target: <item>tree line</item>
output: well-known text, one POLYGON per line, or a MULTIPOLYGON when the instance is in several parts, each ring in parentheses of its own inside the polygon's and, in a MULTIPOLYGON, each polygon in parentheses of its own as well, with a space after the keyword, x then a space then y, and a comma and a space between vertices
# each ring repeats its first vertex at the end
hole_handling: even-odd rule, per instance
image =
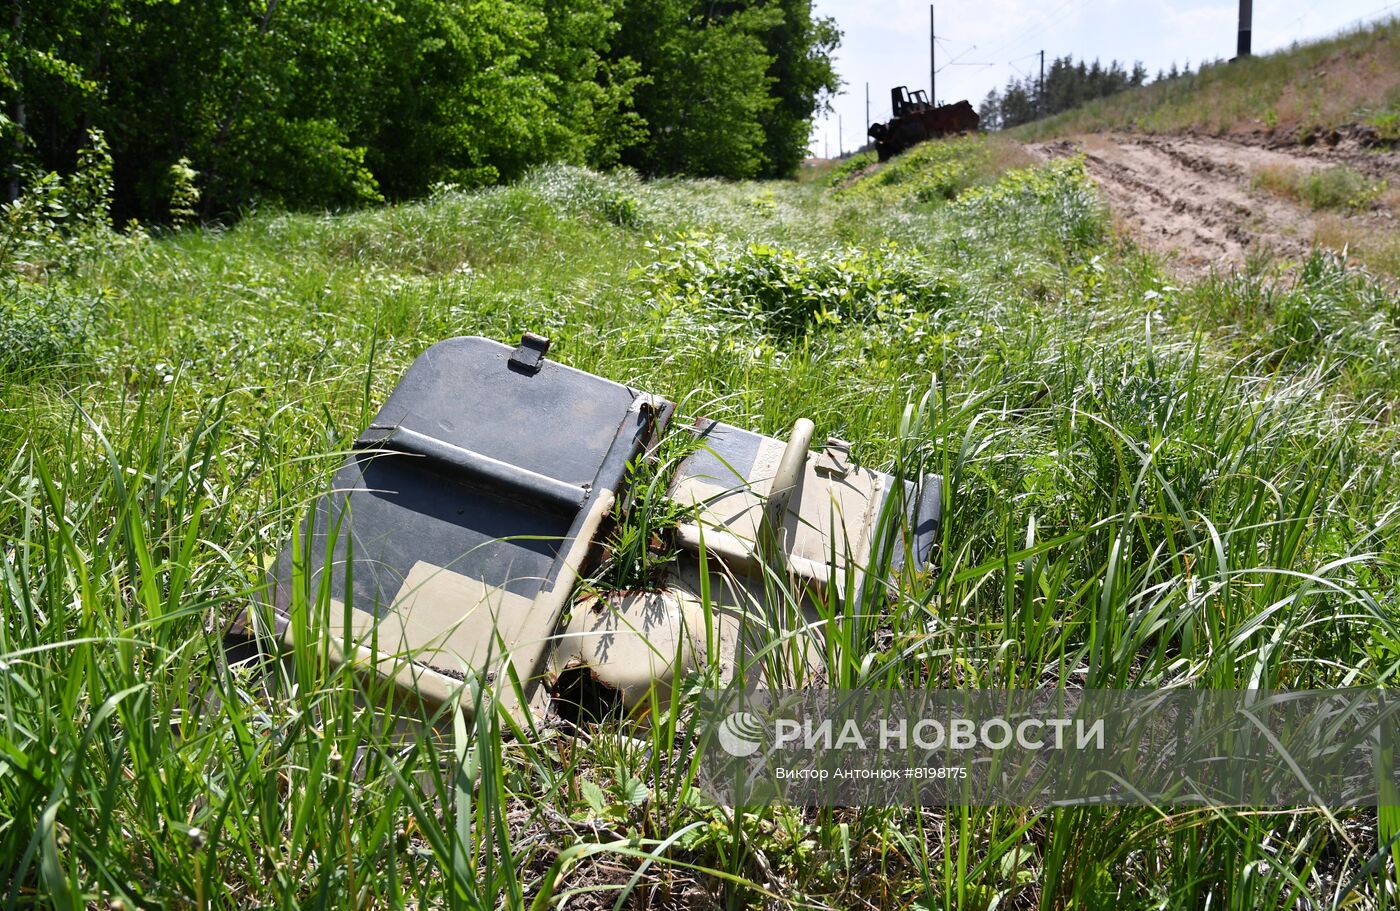
MULTIPOLYGON (((1089 101, 1146 84, 1149 73, 1140 61, 1130 67, 1115 60, 1105 67, 1096 59, 1090 64, 1074 60, 1070 54, 1050 62, 1042 82, 1038 74, 1020 79, 1010 78, 1002 91, 992 89, 978 107, 984 129, 1009 128, 1074 108, 1089 101)), ((1157 73, 1156 81, 1171 80, 1190 73, 1190 64, 1180 71, 1173 61, 1170 71, 1157 73)))
POLYGON ((602 168, 625 164, 645 173, 751 177, 788 176, 804 156, 811 119, 840 85, 830 58, 841 36, 833 20, 813 15, 811 0, 273 0, 13 0, 8 21, 0 22, 0 159, 7 197, 14 199, 30 175, 71 169, 93 130, 101 131, 112 152, 116 216, 160 220, 193 202, 202 218, 226 218, 253 206, 330 207, 418 196, 438 185, 477 186, 514 178, 536 163, 556 160, 602 168))

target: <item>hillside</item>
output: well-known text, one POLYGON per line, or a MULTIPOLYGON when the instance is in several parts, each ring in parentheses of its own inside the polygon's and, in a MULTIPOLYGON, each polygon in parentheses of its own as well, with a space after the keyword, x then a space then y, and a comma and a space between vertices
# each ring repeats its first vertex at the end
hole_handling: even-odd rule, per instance
POLYGON ((1331 250, 1392 276, 1400 274, 1400 149, 1400 20, 1393 19, 1322 42, 1228 64, 1207 65, 1196 73, 1130 90, 1003 133, 1041 160, 1080 155, 1108 205, 1119 234, 1162 256, 1174 275, 1200 277, 1217 271, 1256 270, 1301 263, 1315 247, 1331 250))
POLYGON ((1029 140, 1114 131, 1138 131, 1155 134, 1192 132, 1269 143, 1383 145, 1400 141, 1400 19, 1393 18, 1322 41, 1232 63, 1219 62, 1182 77, 1133 89, 1013 130, 1014 135, 1029 140))
MULTIPOLYGON (((386 693, 335 662, 326 601, 304 604, 306 629, 287 648, 299 684, 273 695, 220 663, 220 631, 263 593, 265 568, 414 357, 442 338, 473 333, 511 342, 530 329, 553 337, 552 359, 680 401, 683 411, 777 434, 805 415, 872 467, 916 466, 943 475, 944 518, 930 571, 905 571, 869 612, 839 596, 829 618, 783 629, 828 658, 831 681, 924 689, 1395 687, 1400 660, 1399 298, 1365 266, 1322 251, 1303 251, 1295 268, 1179 275, 1160 255, 1119 235, 1080 157, 1042 159, 996 136, 925 145, 839 189, 813 182, 650 181, 570 167, 537 168, 515 184, 337 215, 257 212, 232 228, 112 232, 100 220, 56 224, 72 205, 7 210, 0 321, 0 875, 8 907, 593 908, 1393 908, 1399 820, 1390 809, 1001 806, 731 807, 706 796, 694 764, 694 683, 638 720, 545 721, 514 732, 488 712, 448 729, 447 744, 385 725, 386 693)), ((616 555, 668 529, 621 522, 595 578, 648 583, 616 555)), ((753 679, 786 682, 801 673, 786 647, 766 650, 753 679)))

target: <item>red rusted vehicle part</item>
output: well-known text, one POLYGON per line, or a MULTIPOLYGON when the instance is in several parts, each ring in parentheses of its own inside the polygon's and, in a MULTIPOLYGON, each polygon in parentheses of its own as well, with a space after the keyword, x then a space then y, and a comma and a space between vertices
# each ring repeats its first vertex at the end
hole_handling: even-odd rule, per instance
POLYGON ((936 106, 929 102, 927 94, 921 90, 911 93, 905 85, 891 89, 892 119, 886 123, 871 124, 869 135, 875 140, 879 160, 884 161, 920 142, 949 135, 975 131, 979 127, 980 117, 968 101, 964 100, 952 104, 936 106))

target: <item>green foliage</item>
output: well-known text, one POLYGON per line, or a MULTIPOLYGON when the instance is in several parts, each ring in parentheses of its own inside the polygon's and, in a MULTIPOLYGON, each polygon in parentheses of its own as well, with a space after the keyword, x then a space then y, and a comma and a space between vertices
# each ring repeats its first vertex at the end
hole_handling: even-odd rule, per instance
POLYGON ((1325 369, 1337 371, 1339 381, 1357 398, 1386 394, 1400 382, 1400 365, 1393 353, 1400 348, 1400 300, 1342 256, 1319 249, 1312 252, 1288 281, 1266 281, 1258 276, 1241 275, 1215 278, 1192 291, 1192 307, 1205 314, 1212 323, 1234 324, 1245 348, 1267 352, 1271 364, 1288 370, 1325 369))
POLYGON ((542 4, 548 21, 537 57, 545 69, 544 83, 555 99, 550 111, 552 140, 563 151, 554 153, 557 159, 594 168, 611 168, 619 163, 622 152, 645 140, 647 123, 633 108, 634 95, 646 81, 637 62, 629 56, 609 60, 608 51, 614 46, 623 0, 605 0, 588 4, 569 3, 565 0, 547 0, 542 4))
POLYGON ((1356 212, 1369 210, 1389 187, 1386 180, 1371 180, 1352 168, 1342 165, 1309 170, 1293 167, 1266 166, 1256 170, 1251 179, 1252 185, 1298 201, 1315 210, 1342 210, 1356 212))
POLYGON ((737 178, 757 176, 768 163, 765 151, 766 136, 760 119, 778 103, 772 92, 774 79, 767 74, 771 62, 762 35, 782 22, 782 10, 757 3, 723 15, 711 5, 685 0, 635 0, 626 6, 618 40, 639 63, 649 82, 636 96, 637 111, 649 126, 649 141, 624 154, 623 160, 643 172, 712 174, 737 178))
POLYGON ((1096 58, 1091 65, 1080 59, 1077 65, 1070 54, 1052 61, 1044 73, 1043 82, 1039 75, 1009 79, 1003 91, 991 90, 978 107, 982 128, 987 129, 1008 128, 1073 109, 1091 100, 1109 97, 1129 89, 1142 86, 1147 81, 1147 71, 1141 62, 1134 63, 1131 70, 1114 59, 1106 68, 1096 58))
POLYGON ((0 208, 0 373, 26 370, 80 357, 101 313, 101 291, 76 288, 71 274, 85 261, 114 250, 118 237, 111 231, 108 213, 112 194, 112 161, 103 134, 94 130, 79 153, 77 170, 66 176, 50 173, 34 176, 21 197, 0 208))
POLYGON ((563 165, 554 165, 534 170, 523 184, 543 199, 573 215, 589 217, 620 227, 633 228, 640 226, 642 216, 638 197, 640 183, 635 176, 621 170, 605 176, 586 169, 563 165))
POLYGON ((1040 244, 1042 248, 1077 254, 1097 248, 1106 238, 1106 218, 1080 157, 1060 158, 1044 165, 1006 170, 1005 147, 986 137, 967 137, 922 143, 839 191, 843 197, 888 203, 948 205, 949 215, 964 226, 957 243, 964 245, 1040 244))
POLYGON ((189 159, 183 157, 169 167, 169 211, 172 224, 178 227, 188 224, 196 218, 200 194, 196 181, 198 174, 192 167, 189 159))
POLYGON ((853 322, 859 324, 891 322, 907 325, 922 322, 957 296, 958 288, 954 280, 891 243, 871 248, 829 249, 810 254, 758 242, 739 247, 702 235, 683 238, 657 249, 656 261, 644 274, 650 297, 663 314, 677 307, 700 307, 722 324, 746 325, 782 338, 853 322))
POLYGON ((547 161, 608 168, 623 162, 645 171, 740 177, 794 170, 805 146, 811 116, 837 84, 829 56, 840 35, 830 21, 813 17, 807 0, 758 0, 724 8, 678 0, 602 0, 582 6, 557 0, 495 0, 466 4, 427 0, 282 0, 151 3, 141 0, 95 0, 89 3, 19 4, 0 36, 0 82, 15 99, 0 121, 0 171, 10 178, 25 170, 68 171, 86 123, 105 129, 119 164, 115 203, 118 218, 189 221, 190 197, 170 212, 172 167, 192 171, 201 218, 226 218, 257 207, 342 208, 424 194, 440 182, 472 187, 516 179, 547 161))
POLYGON ((971 188, 954 202, 954 212, 976 226, 973 231, 994 233, 1004 241, 1049 235, 1069 250, 1089 250, 1101 244, 1106 238, 1106 221, 1103 208, 1088 177, 1082 155, 1055 159, 1046 165, 1009 171, 993 183, 971 188))
POLYGON ((83 261, 112 250, 116 239, 107 220, 112 191, 112 162, 102 133, 94 131, 79 155, 77 171, 65 177, 51 173, 34 177, 22 196, 0 209, 0 372, 21 371, 76 359, 81 355, 101 313, 100 292, 77 289, 70 275, 83 261))
POLYGON ((606 560, 595 574, 597 591, 604 592, 655 588, 665 567, 674 562, 679 553, 674 540, 674 529, 692 513, 693 509, 679 505, 667 495, 674 473, 681 462, 697 450, 699 439, 687 434, 668 434, 658 445, 654 460, 640 460, 628 465, 626 488, 629 493, 630 505, 606 537, 606 560))
POLYGON ((904 162, 880 171, 871 180, 861 182, 859 192, 870 192, 878 188, 892 188, 898 195, 910 197, 920 202, 940 202, 950 200, 972 184, 976 175, 976 163, 968 156, 955 154, 951 155, 915 155, 922 161, 904 162))
POLYGON ((1400 142, 1400 112, 1394 111, 1387 111, 1370 117, 1370 124, 1376 128, 1378 137, 1385 142, 1391 143, 1400 142))
POLYGON ((0 280, 0 374, 10 371, 23 371, 74 359, 82 353, 93 331, 101 311, 100 299, 90 294, 72 289, 66 282, 56 281, 41 284, 20 280, 0 280))
POLYGON ((1387 188, 1387 182, 1369 180, 1358 172, 1345 166, 1332 166, 1311 171, 1301 177, 1298 186, 1298 193, 1301 199, 1314 209, 1348 209, 1356 211, 1369 209, 1387 188))
MULTIPOLYGON (((521 176, 529 165, 554 157, 565 157, 566 127, 547 83, 560 86, 535 60, 547 39, 551 21, 541 10, 505 0, 467 5, 415 0, 402 8, 401 21, 383 38, 387 87, 375 117, 372 165, 392 197, 412 195, 436 181, 472 187, 521 176)), ((565 63, 564 47, 553 58, 565 63)), ((569 137, 569 148, 579 143, 569 137)))
POLYGON ((828 185, 834 187, 840 187, 844 184, 854 175, 877 162, 878 158, 875 152, 867 151, 858 153, 836 163, 827 178, 828 185))
POLYGON ((93 131, 79 153, 77 170, 66 176, 51 172, 32 176, 22 196, 0 208, 0 267, 9 279, 23 275, 35 280, 71 269, 81 257, 103 249, 111 239, 109 212, 113 190, 112 161, 103 133, 93 131))
MULTIPOLYGON (((944 518, 931 572, 908 572, 876 603, 823 603, 824 615, 783 630, 830 655, 834 679, 916 687, 1395 687, 1400 659, 1400 482, 1397 478, 1400 304, 1391 285, 1334 256, 1185 283, 1145 253, 1101 242, 1107 219, 1072 163, 1001 174, 995 145, 985 172, 949 203, 890 193, 834 193, 814 184, 655 180, 562 167, 536 168, 512 186, 438 192, 431 201, 331 214, 255 213, 233 228, 193 229, 71 256, 42 274, 105 306, 104 328, 64 370, 0 375, 0 880, 21 907, 501 907, 618 906, 1017 908, 1393 908, 1395 814, 1344 807, 1165 812, 1151 807, 733 807, 713 804, 695 778, 691 686, 649 704, 646 720, 512 730, 494 713, 441 713, 437 732, 406 733, 376 712, 395 698, 374 676, 329 663, 330 603, 293 587, 309 635, 290 648, 298 686, 272 688, 219 662, 220 633, 232 615, 260 595, 264 568, 413 358, 439 337, 541 330, 554 337, 551 359, 680 401, 682 417, 703 414, 781 435, 798 415, 855 444, 862 463, 944 476, 944 518), (619 198, 634 204, 641 230, 612 223, 619 198), (840 322, 802 318, 835 299, 840 322)), ((633 473, 639 492, 600 581, 643 581, 666 555, 665 469, 633 473)), ((754 676, 792 677, 791 651, 771 648, 754 676)), ((780 609, 801 617, 777 573, 780 609)), ((39 301, 48 285, 20 286, 39 301)))
POLYGON ((963 137, 954 139, 922 143, 895 158, 877 170, 850 185, 845 191, 855 196, 869 196, 889 201, 907 199, 928 203, 949 201, 964 190, 994 173, 992 147, 986 137, 963 137))
POLYGON ((828 100, 841 89, 841 82, 835 71, 832 55, 840 44, 841 32, 832 17, 813 17, 812 0, 776 0, 774 4, 783 17, 764 33, 764 45, 771 60, 768 70, 776 103, 760 115, 765 135, 764 153, 766 161, 762 176, 787 178, 793 176, 807 152, 813 114, 829 109, 828 100))

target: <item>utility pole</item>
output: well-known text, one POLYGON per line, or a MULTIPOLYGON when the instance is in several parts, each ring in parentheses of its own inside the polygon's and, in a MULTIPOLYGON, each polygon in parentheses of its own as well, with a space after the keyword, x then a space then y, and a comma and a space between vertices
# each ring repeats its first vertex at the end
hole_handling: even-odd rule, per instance
POLYGON ((936 67, 935 63, 936 55, 934 20, 934 4, 930 3, 929 9, 930 13, 930 102, 933 106, 937 106, 936 87, 936 67))
POLYGON ((1046 107, 1045 103, 1044 84, 1044 50, 1039 51, 1040 67, 1040 72, 1038 94, 1038 106, 1040 110, 1040 114, 1044 116, 1046 107))
MULTIPOLYGON (((17 83, 11 103, 11 119, 16 127, 14 138, 14 159, 10 165, 11 170, 7 187, 7 201, 14 201, 18 199, 21 191, 20 168, 23 155, 26 130, 28 126, 22 79, 17 79, 17 83)), ((23 47, 23 28, 24 22, 22 1, 15 0, 11 18, 12 36, 19 46, 23 47)))
POLYGON ((870 101, 869 82, 865 82, 865 122, 866 130, 863 138, 868 140, 870 124, 870 101))
POLYGON ((842 116, 838 112, 838 157, 844 157, 842 116))
POLYGON ((824 132, 824 152, 823 157, 829 159, 829 132, 824 132))
POLYGON ((1251 55, 1252 11, 1252 0, 1240 0, 1239 9, 1239 19, 1237 43, 1237 58, 1247 57, 1251 55))

